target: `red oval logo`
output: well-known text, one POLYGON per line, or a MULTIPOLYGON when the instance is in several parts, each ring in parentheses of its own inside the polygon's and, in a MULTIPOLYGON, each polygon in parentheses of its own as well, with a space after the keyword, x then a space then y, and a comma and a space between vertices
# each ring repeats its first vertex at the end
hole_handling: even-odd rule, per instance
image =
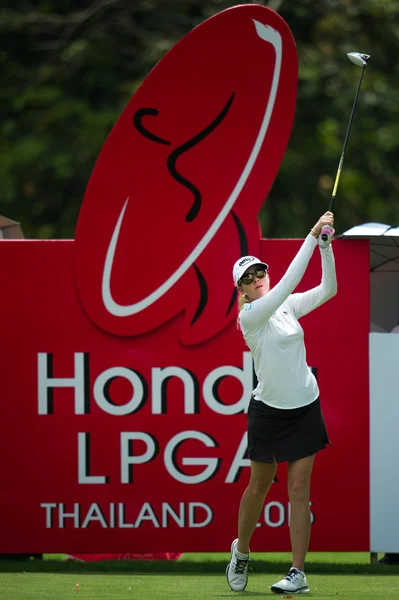
POLYGON ((297 62, 295 44, 288 26, 277 13, 258 5, 243 5, 223 11, 196 28, 175 45, 151 72, 128 104, 105 142, 89 182, 78 220, 75 243, 74 267, 79 297, 88 316, 99 327, 115 335, 132 336, 153 330, 185 310, 181 337, 183 342, 191 344, 209 339, 224 328, 235 316, 235 293, 231 273, 232 264, 240 255, 257 252, 259 237, 257 215, 278 171, 290 135, 296 102, 297 62))

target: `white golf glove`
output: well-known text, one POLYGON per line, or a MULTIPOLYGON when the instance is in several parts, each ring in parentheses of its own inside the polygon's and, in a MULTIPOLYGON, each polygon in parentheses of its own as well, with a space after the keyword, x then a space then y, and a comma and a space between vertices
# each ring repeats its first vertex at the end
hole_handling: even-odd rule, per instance
POLYGON ((332 227, 328 225, 324 225, 322 228, 318 237, 318 243, 321 248, 327 248, 331 242, 335 233, 335 231, 332 227))

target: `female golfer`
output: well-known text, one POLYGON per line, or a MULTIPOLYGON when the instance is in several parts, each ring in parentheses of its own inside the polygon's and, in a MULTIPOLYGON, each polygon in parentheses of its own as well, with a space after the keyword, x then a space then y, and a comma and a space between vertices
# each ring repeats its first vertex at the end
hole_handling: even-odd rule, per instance
POLYGON ((288 493, 291 507, 290 534, 293 559, 292 566, 283 579, 270 588, 274 593, 308 593, 309 589, 304 571, 304 563, 309 544, 311 519, 309 504, 311 471, 316 453, 328 444, 329 440, 320 405, 317 381, 306 362, 304 335, 298 319, 316 308, 336 294, 337 288, 333 251, 330 242, 332 234, 325 242, 319 234, 323 226, 329 226, 333 234, 333 214, 327 211, 312 229, 280 282, 271 290, 267 264, 252 256, 241 257, 234 265, 233 278, 239 292, 239 306, 238 325, 251 352, 258 381, 250 401, 248 412, 248 453, 251 463, 250 483, 241 499, 238 520, 238 538, 232 542, 231 559, 225 572, 230 588, 235 591, 244 591, 248 580, 249 544, 263 507, 266 495, 273 481, 278 463, 288 461, 288 493), (303 293, 292 293, 301 280, 317 244, 321 251, 322 277, 320 286, 303 293))

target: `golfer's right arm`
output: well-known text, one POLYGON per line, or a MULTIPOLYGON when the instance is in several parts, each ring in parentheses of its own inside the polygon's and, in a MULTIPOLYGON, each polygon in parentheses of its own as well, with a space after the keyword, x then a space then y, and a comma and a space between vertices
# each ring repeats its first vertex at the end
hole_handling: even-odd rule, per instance
POLYGON ((266 295, 249 304, 244 305, 244 309, 240 313, 240 320, 242 325, 246 328, 255 328, 260 326, 267 321, 289 296, 297 286, 301 280, 305 272, 311 257, 317 244, 317 239, 309 233, 285 274, 276 286, 271 289, 266 295))

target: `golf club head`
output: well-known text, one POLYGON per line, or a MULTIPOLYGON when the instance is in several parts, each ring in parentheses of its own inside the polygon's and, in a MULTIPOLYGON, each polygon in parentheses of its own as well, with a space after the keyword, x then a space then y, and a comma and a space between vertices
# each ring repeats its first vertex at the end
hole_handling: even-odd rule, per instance
POLYGON ((367 63, 370 58, 370 55, 360 53, 356 52, 350 52, 352 53, 347 53, 348 58, 356 65, 358 66, 365 67, 367 63))

